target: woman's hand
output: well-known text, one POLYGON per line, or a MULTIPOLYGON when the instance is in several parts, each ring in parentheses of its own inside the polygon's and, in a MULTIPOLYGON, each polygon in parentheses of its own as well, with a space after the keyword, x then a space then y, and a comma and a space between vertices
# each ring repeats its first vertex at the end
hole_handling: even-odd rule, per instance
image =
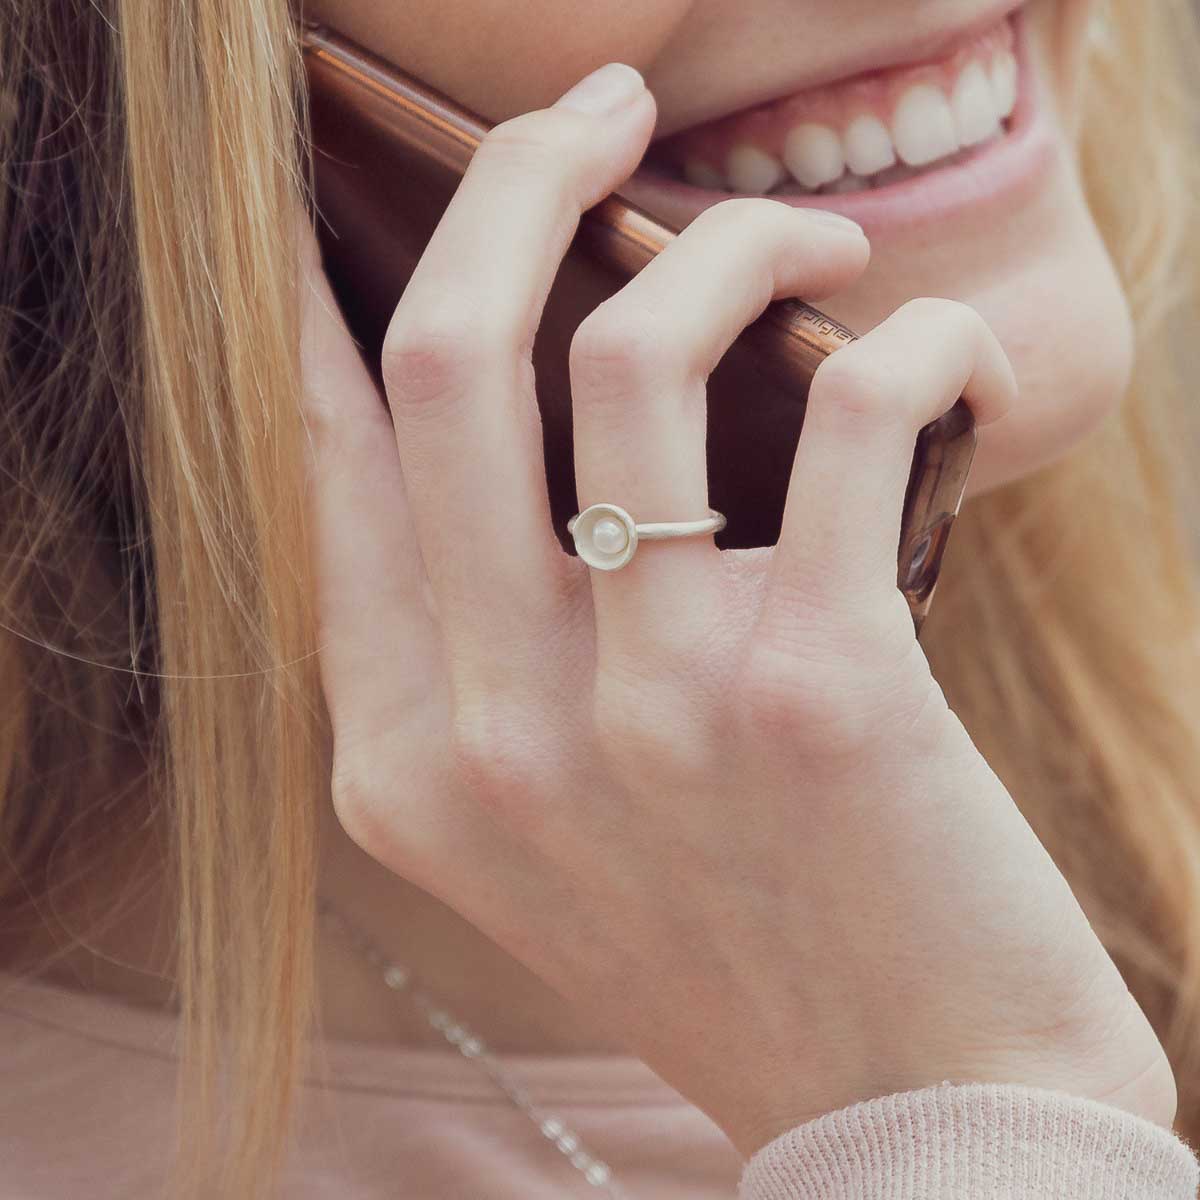
MULTIPOLYGON (((1000 345, 971 308, 940 300, 915 300, 823 364, 814 378, 777 547, 718 552, 711 537, 645 543, 625 569, 595 573, 560 547, 551 527, 530 351, 543 303, 581 212, 622 183, 640 159, 654 124, 654 101, 628 69, 607 111, 569 101, 504 122, 485 138, 392 318, 382 359, 395 434, 329 291, 310 237, 304 345, 323 679, 334 732, 333 800, 344 827, 373 857, 443 900, 593 1017, 720 1124, 743 1155, 800 1121, 864 1098, 950 1079, 1030 1083, 1107 1101, 1170 1124, 1175 1092, 1160 1046, 1044 849, 943 700, 895 579, 902 503, 917 432, 964 393, 981 425, 1001 418, 1014 399, 1014 379, 1000 345)), ((857 225, 762 198, 715 205, 578 329, 571 355, 578 501, 619 503, 641 521, 697 519, 707 513, 705 378, 734 338, 774 297, 822 297, 850 283, 866 266, 869 248, 857 225)))

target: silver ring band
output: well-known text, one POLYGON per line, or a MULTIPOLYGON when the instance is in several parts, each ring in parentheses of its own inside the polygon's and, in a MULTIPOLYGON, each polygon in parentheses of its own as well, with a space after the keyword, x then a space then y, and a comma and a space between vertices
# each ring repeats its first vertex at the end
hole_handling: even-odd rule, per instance
POLYGON ((577 552, 589 567, 600 570, 617 570, 631 562, 640 540, 657 540, 714 534, 726 527, 726 516, 709 507, 709 517, 694 521, 637 523, 627 510, 613 504, 601 503, 592 505, 569 519, 566 529, 573 535, 577 552))

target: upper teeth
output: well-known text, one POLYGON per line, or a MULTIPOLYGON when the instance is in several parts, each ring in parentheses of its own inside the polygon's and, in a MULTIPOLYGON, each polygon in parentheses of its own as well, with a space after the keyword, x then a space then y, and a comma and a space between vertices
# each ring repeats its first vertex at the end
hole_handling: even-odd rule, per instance
POLYGON ((726 169, 730 182, 737 191, 752 193, 769 191, 785 178, 786 173, 783 167, 773 156, 748 143, 742 143, 733 148, 727 158, 726 169))
POLYGON ((831 127, 813 123, 806 123, 793 128, 787 136, 783 151, 783 161, 795 179, 813 189, 841 177, 845 166, 845 154, 842 141, 831 127))
POLYGON ((879 118, 869 114, 864 114, 851 122, 844 133, 845 157, 850 171, 861 176, 868 176, 893 165, 897 159, 891 134, 886 126, 879 118))
POLYGON ((892 122, 892 135, 898 156, 908 165, 919 166, 956 152, 959 147, 953 116, 944 93, 932 84, 919 84, 908 89, 901 97, 896 107, 892 122))
POLYGON ((735 144, 727 155, 723 172, 696 157, 684 163, 684 176, 695 185, 708 188, 728 186, 739 192, 766 193, 790 177, 807 189, 855 190, 855 181, 888 170, 898 162, 917 168, 994 137, 1015 107, 1017 92, 1017 62, 1011 50, 999 49, 986 64, 976 58, 966 64, 955 79, 950 94, 931 82, 916 82, 898 97, 889 126, 872 113, 859 113, 840 131, 828 124, 806 121, 792 128, 783 140, 781 159, 746 141, 735 144))
POLYGON ((975 62, 968 65, 960 75, 954 86, 950 101, 958 143, 963 146, 975 144, 991 136, 998 128, 1002 114, 990 80, 981 63, 975 62))

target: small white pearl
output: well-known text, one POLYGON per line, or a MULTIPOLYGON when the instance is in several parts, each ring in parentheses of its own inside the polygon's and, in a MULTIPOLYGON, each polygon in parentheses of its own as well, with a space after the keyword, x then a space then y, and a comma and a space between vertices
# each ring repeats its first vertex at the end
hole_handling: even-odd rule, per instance
POLYGON ((623 524, 612 518, 601 518, 594 526, 592 532, 592 540, 595 547, 603 553, 612 554, 619 554, 628 545, 628 533, 623 524))
POLYGON ((385 982, 388 987, 394 990, 401 990, 408 984, 408 975, 403 969, 396 966, 389 966, 385 972, 384 977, 385 982))

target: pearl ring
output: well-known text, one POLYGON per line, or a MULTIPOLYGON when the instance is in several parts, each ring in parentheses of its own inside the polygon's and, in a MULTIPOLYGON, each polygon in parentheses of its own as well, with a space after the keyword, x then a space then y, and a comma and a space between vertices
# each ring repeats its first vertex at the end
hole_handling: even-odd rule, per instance
POLYGON ((567 529, 573 536, 578 555, 592 568, 609 571, 620 569, 630 562, 640 541, 714 534, 726 526, 726 517, 715 509, 709 508, 710 517, 701 520, 682 522, 637 523, 626 510, 614 504, 598 503, 588 507, 568 520, 567 529))

